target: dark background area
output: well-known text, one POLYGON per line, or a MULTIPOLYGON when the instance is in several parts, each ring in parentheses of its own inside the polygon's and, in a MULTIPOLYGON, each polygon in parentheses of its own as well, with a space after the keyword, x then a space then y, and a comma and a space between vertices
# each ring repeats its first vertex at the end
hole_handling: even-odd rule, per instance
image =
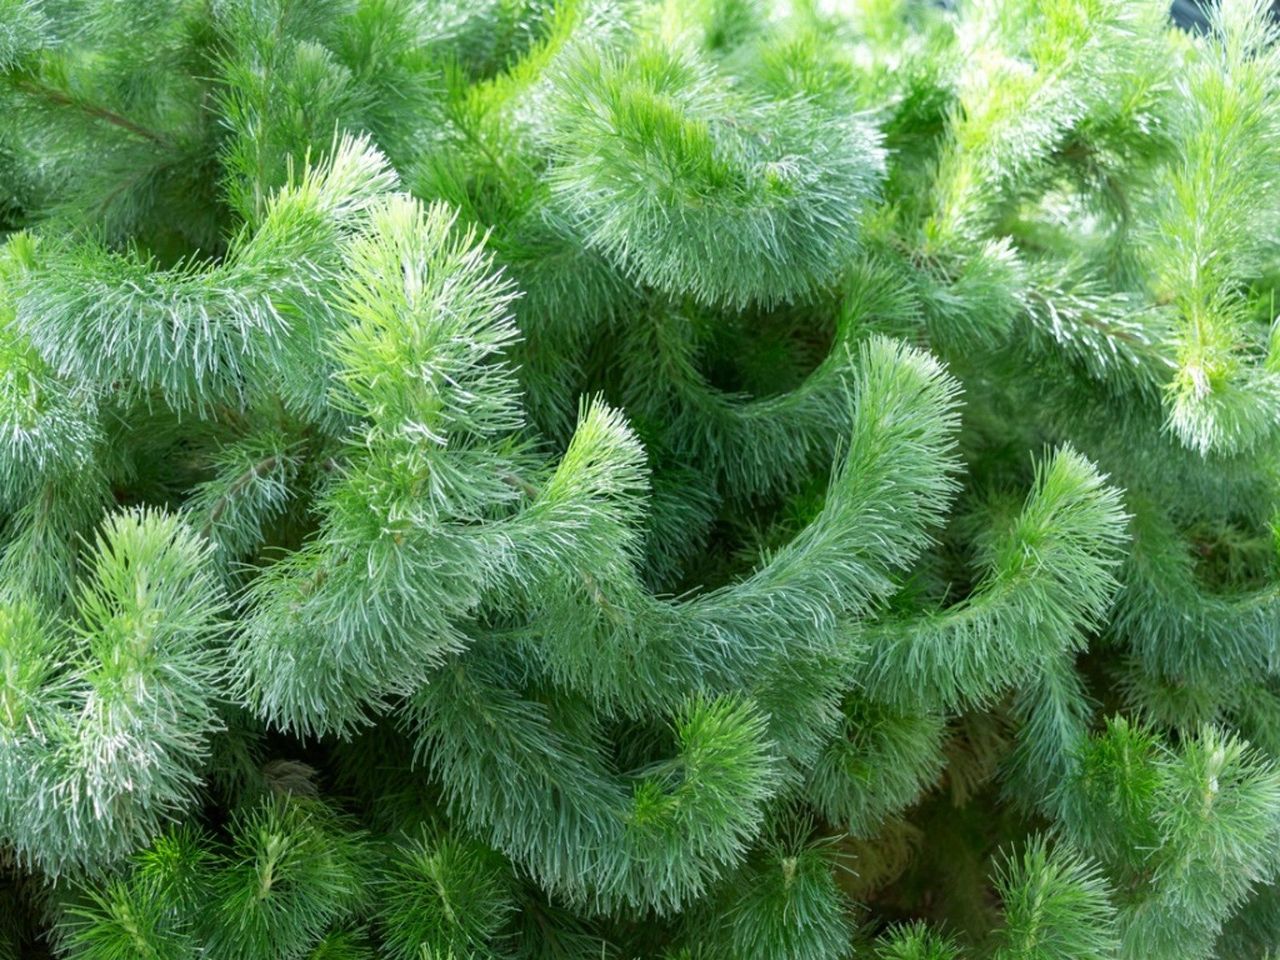
MULTIPOLYGON (((1212 6, 1215 0, 1173 0, 1171 11, 1173 18, 1178 25, 1184 28, 1202 29, 1208 25, 1208 11, 1212 6)), ((1273 15, 1277 7, 1273 3, 1273 15)))
MULTIPOLYGON (((1214 5, 1214 0, 1173 0, 1171 11, 1174 20, 1181 27, 1191 29, 1202 29, 1206 27, 1208 22, 1208 10, 1214 5)), ((1272 16, 1280 19, 1280 0, 1275 0, 1272 4, 1272 16)))
MULTIPOLYGON (((1209 20, 1209 12, 1218 0, 1171 0, 1171 15, 1176 24, 1185 29, 1201 30, 1207 28, 1209 20)), ((1272 15, 1280 21, 1280 0, 1272 0, 1272 15)), ((956 0, 935 0, 943 6, 950 8, 955 6, 956 0)))

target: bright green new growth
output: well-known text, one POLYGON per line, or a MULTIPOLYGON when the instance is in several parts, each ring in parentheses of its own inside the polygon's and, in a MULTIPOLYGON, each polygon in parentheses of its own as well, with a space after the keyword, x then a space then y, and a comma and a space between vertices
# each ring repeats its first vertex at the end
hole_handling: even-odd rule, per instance
POLYGON ((74 867, 98 869, 150 840, 169 816, 191 806, 210 738, 221 726, 216 707, 222 679, 225 626, 220 620, 226 601, 210 570, 208 546, 175 518, 143 510, 113 515, 86 556, 85 571, 74 598, 74 613, 65 621, 23 598, 6 599, 1 622, 5 682, 3 704, 4 829, 18 857, 52 874, 74 867))
POLYGON ((737 308, 796 300, 834 282, 856 250, 858 209, 872 194, 884 163, 874 135, 856 118, 841 116, 801 97, 770 101, 748 89, 730 90, 695 50, 662 45, 614 55, 584 48, 555 80, 552 190, 574 230, 624 272, 664 292, 737 308))
POLYGON ((1266 960, 1280 950, 1280 331, 1274 318, 1280 271, 1280 43, 1260 0, 1226 0, 1202 34, 1174 30, 1162 0, 849 0, 174 0, 0 0, 0 960, 472 960, 1266 960))

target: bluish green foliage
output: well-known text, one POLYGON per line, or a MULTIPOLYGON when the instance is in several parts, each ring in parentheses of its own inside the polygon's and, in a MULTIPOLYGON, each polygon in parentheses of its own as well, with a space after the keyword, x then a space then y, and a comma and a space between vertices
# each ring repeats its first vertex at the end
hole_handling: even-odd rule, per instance
POLYGON ((1280 274, 1280 41, 1259 0, 1226 0, 1202 34, 1178 33, 1158 0, 208 0, 0 0, 0 959, 144 960, 1264 960, 1280 949, 1280 329, 1273 317, 1280 274))

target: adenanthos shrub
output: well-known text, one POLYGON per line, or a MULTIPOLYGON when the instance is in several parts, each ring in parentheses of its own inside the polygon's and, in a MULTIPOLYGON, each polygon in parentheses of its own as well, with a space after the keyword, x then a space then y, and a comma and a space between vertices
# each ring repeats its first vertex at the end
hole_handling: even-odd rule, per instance
POLYGON ((1280 952, 1280 170, 1280 39, 1261 0, 1224 0, 1203 32, 1181 33, 1156 0, 790 0, 0 0, 0 957, 82 960, 1267 960, 1280 952))

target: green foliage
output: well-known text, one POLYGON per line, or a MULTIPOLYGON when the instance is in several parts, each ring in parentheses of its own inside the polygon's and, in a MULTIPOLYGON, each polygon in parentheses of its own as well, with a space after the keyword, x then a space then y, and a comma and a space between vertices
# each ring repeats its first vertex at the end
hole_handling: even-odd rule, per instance
POLYGON ((198 789, 200 765, 221 722, 216 707, 222 688, 225 597, 210 570, 208 544, 175 518, 156 511, 135 510, 110 517, 88 553, 70 618, 54 617, 27 599, 6 599, 3 613, 4 721, 0 758, 6 776, 0 819, 18 856, 52 874, 73 867, 96 868, 151 839, 165 818, 190 807, 198 789))
POLYGON ((1169 426, 1189 447, 1233 452, 1275 437, 1276 357, 1267 357, 1266 331, 1249 321, 1244 279, 1256 270, 1259 219, 1272 216, 1277 200, 1274 183, 1263 173, 1270 158, 1266 147, 1280 132, 1280 115, 1270 92, 1280 80, 1280 54, 1275 46, 1276 32, 1264 17, 1265 6, 1252 0, 1234 0, 1222 6, 1213 26, 1219 40, 1191 57, 1183 81, 1187 94, 1171 117, 1170 132, 1179 162, 1171 168, 1167 189, 1156 197, 1149 252, 1153 285, 1176 307, 1183 328, 1178 339, 1178 372, 1168 388, 1169 426))
POLYGON ((230 846, 216 845, 206 836, 181 831, 168 833, 134 858, 128 871, 104 890, 87 887, 68 897, 57 939, 69 957, 99 960, 121 957, 182 957, 206 953, 231 958, 265 957, 298 958, 325 954, 339 956, 344 938, 325 935, 330 926, 353 915, 366 901, 371 866, 359 832, 316 801, 299 797, 268 797, 233 816, 230 846))
POLYGON ((1174 31, 1163 0, 849 0, 173 0, 0 0, 0 955, 120 960, 639 960, 1200 960, 1273 956, 1280 947, 1280 539, 1280 326, 1276 325, 1280 39, 1260 0, 1224 0, 1203 34, 1174 31))
POLYGON ((1004 904, 1004 924, 999 936, 1001 944, 994 954, 1000 960, 1081 960, 1114 956, 1115 949, 1114 918, 1115 909, 1109 901, 1109 891, 1097 868, 1067 848, 1049 849, 1042 839, 1034 839, 1020 856, 1008 859, 997 876, 997 886, 1004 904))
POLYGON ((1065 449, 1036 471, 1035 485, 1023 509, 1008 528, 983 542, 984 575, 968 598, 945 611, 915 620, 889 621, 872 627, 869 638, 873 659, 867 681, 872 695, 894 702, 920 702, 953 708, 991 697, 1000 687, 1020 679, 1023 669, 1041 667, 1052 656, 1080 649, 1082 631, 1098 624, 1114 591, 1117 548, 1124 537, 1124 519, 1117 491, 1105 485, 1093 466, 1073 451, 1065 449))
POLYGON ((705 917, 693 911, 688 939, 703 946, 699 956, 728 958, 749 955, 760 944, 769 944, 773 955, 798 960, 822 960, 846 955, 853 931, 848 902, 838 887, 835 872, 840 866, 831 841, 809 839, 814 824, 790 815, 789 821, 773 826, 771 837, 732 879, 715 905, 715 916, 705 917))
POLYGON ((621 270, 664 292, 690 295, 707 304, 737 307, 798 299, 834 282, 856 248, 857 211, 869 200, 883 165, 876 137, 854 117, 838 115, 800 98, 766 99, 745 87, 734 91, 695 51, 662 45, 613 55, 592 49, 579 52, 555 83, 552 191, 576 233, 621 270))
POLYGON ((959 960, 963 955, 954 941, 939 935, 923 924, 918 923, 889 929, 875 944, 875 960, 959 960))
POLYGON ((385 947, 388 957, 411 959, 426 953, 483 956, 498 955, 489 948, 501 934, 510 914, 514 911, 513 878, 504 861, 483 846, 446 833, 430 834, 425 831, 399 848, 393 866, 387 871, 386 891, 381 908, 381 926, 386 930, 385 947))

